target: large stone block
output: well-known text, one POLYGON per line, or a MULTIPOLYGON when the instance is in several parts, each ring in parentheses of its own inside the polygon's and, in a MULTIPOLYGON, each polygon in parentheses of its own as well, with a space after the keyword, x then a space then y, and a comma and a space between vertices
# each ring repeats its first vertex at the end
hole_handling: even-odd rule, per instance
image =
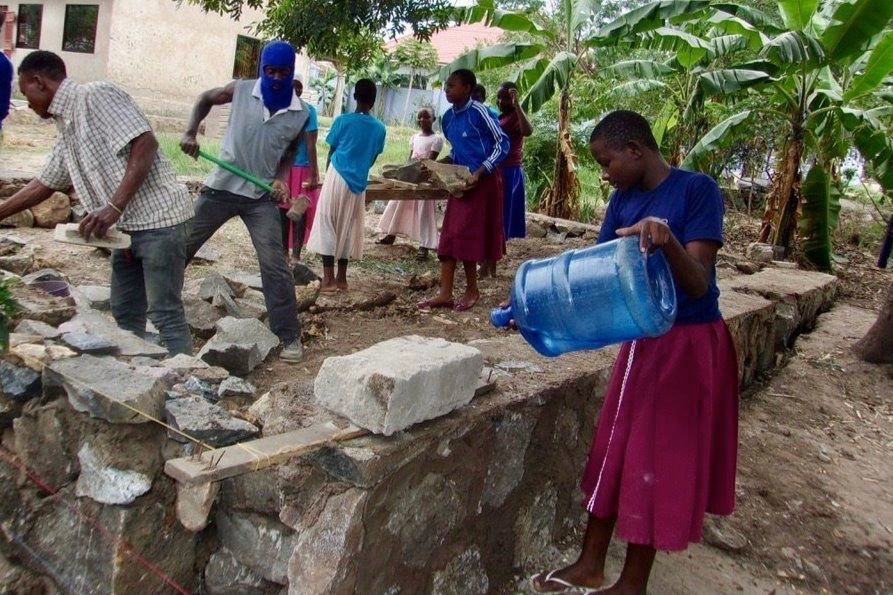
POLYGON ((0 360, 0 396, 21 403, 27 401, 41 393, 41 375, 30 368, 16 366, 4 360, 0 360))
POLYGON ((21 540, 29 546, 31 556, 38 556, 46 567, 54 570, 54 578, 65 591, 85 595, 126 595, 140 593, 195 592, 195 536, 181 527, 174 515, 173 488, 168 482, 164 489, 155 489, 129 506, 112 506, 99 504, 88 498, 76 498, 71 487, 38 502, 21 540))
POLYGON ((486 595, 489 591, 489 579, 482 563, 481 554, 477 547, 474 546, 452 559, 443 570, 434 573, 433 580, 432 595, 486 595))
POLYGON ((489 465, 482 498, 483 503, 494 508, 499 508, 520 483, 525 470, 524 463, 536 419, 517 412, 511 412, 498 422, 496 429, 496 442, 494 454, 489 465))
POLYGON ((377 433, 389 435, 423 421, 439 417, 467 404, 473 397, 483 365, 483 357, 479 350, 468 346, 448 342, 443 339, 409 336, 389 340, 353 354, 326 358, 315 380, 314 389, 317 402, 332 411, 348 418, 357 425, 377 433))
POLYGON ((73 319, 59 326, 59 330, 62 334, 76 332, 85 333, 104 338, 118 347, 120 355, 132 357, 141 356, 158 358, 167 356, 168 352, 164 347, 149 342, 131 332, 121 329, 112 318, 106 316, 95 310, 87 309, 80 311, 73 319))
POLYGON ((207 595, 277 595, 283 588, 279 585, 266 581, 248 567, 240 563, 227 548, 221 548, 210 557, 204 573, 205 580, 204 584, 207 595))
POLYGON ((357 553, 362 550, 364 533, 363 515, 368 493, 358 489, 351 489, 343 493, 330 497, 327 501, 323 510, 312 526, 300 528, 296 546, 288 566, 289 593, 296 595, 320 595, 353 591, 356 580, 357 553))
POLYGON ((74 409, 113 423, 147 423, 152 418, 159 419, 163 411, 166 389, 163 381, 140 373, 112 358, 83 355, 79 357, 56 361, 46 367, 44 371, 44 388, 63 387, 74 409))
POLYGON ((33 214, 34 222, 34 226, 49 229, 55 228, 56 224, 67 223, 71 217, 71 212, 70 199, 66 194, 59 192, 54 192, 50 198, 34 206, 31 210, 33 214))
POLYGON ((270 351, 280 343, 278 337, 256 319, 239 319, 227 316, 216 323, 217 332, 205 345, 197 355, 211 365, 224 367, 233 374, 244 375, 249 373, 266 358, 270 351))
POLYGON ((102 504, 130 504, 138 497, 151 490, 153 475, 132 469, 117 467, 108 458, 115 453, 94 446, 88 442, 83 445, 78 453, 81 471, 76 486, 76 496, 81 497, 88 497, 102 504))
MULTIPOLYGON (((210 403, 200 396, 190 395, 166 401, 165 408, 168 424, 193 438, 214 447, 219 447, 228 445, 254 437, 260 432, 257 427, 243 420, 234 417, 225 410, 218 406, 210 403)), ((183 440, 180 435, 176 434, 170 436, 176 440, 183 440)))
POLYGON ((227 548, 238 561, 266 580, 282 585, 287 584, 289 559, 296 545, 297 537, 290 529, 278 521, 254 514, 220 511, 216 515, 219 540, 227 548))
POLYGON ((23 284, 13 284, 10 289, 12 296, 21 307, 16 316, 17 320, 27 319, 40 321, 53 326, 59 325, 71 319, 77 313, 75 301, 69 297, 55 297, 39 289, 23 284))
POLYGON ((56 400, 44 406, 28 406, 20 417, 13 421, 15 450, 22 463, 52 488, 58 488, 71 482, 79 472, 79 462, 77 457, 78 439, 81 429, 73 420, 74 414, 63 400, 56 400))

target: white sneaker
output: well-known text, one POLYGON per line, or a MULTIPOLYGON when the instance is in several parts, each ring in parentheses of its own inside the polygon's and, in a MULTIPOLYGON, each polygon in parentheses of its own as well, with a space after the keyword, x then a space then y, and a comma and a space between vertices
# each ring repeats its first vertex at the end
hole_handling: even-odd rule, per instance
POLYGON ((284 347, 279 354, 279 358, 284 361, 295 363, 300 361, 303 356, 303 348, 300 339, 296 339, 284 347))

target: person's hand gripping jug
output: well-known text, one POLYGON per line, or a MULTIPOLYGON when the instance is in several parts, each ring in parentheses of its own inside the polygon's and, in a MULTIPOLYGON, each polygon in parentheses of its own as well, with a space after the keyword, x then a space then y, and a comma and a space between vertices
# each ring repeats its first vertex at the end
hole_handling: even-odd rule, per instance
POLYGON ((662 251, 642 252, 639 247, 639 237, 635 236, 615 240, 584 249, 568 251, 550 259, 527 261, 519 267, 512 286, 510 306, 491 310, 491 322, 498 327, 507 326, 512 319, 528 343, 543 356, 555 356, 575 350, 595 349, 614 343, 661 335, 668 331, 675 320, 677 304, 672 274, 662 251))

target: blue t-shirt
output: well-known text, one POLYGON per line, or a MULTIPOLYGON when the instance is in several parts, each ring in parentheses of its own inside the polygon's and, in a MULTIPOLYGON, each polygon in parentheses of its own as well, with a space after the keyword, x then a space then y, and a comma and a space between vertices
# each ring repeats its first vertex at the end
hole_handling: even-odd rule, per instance
POLYGON ((13 75, 13 66, 11 62, 5 55, 0 52, 0 128, 1 130, 3 121, 7 116, 9 111, 11 96, 11 90, 13 75))
MULTIPOLYGON (((710 240, 722 245, 723 241, 722 231, 724 208, 723 198, 716 182, 707 175, 673 168, 669 176, 655 189, 648 191, 634 189, 625 191, 617 190, 612 194, 599 235, 598 243, 618 238, 615 229, 631 226, 648 216, 666 219, 673 233, 682 245, 695 240, 710 240)), ((721 318, 718 303, 719 290, 716 283, 715 267, 711 272, 708 292, 700 298, 692 299, 676 284, 678 310, 676 323, 696 323, 711 322, 721 318)))
POLYGON ((462 106, 454 106, 443 114, 441 124, 444 135, 451 144, 451 157, 454 164, 467 166, 472 173, 482 166, 491 174, 506 157, 509 149, 509 140, 496 119, 492 117, 487 107, 479 102, 470 99, 462 106))
POLYGON ((377 156, 383 151, 386 133, 385 125, 370 114, 356 112, 342 115, 335 119, 325 141, 332 147, 331 164, 345 181, 352 192, 359 194, 365 190, 368 182, 368 173, 377 156))
MULTIPOLYGON (((309 160, 307 142, 307 136, 303 134, 297 148, 294 162, 294 166, 310 166, 309 160)), ((303 132, 308 133, 318 131, 318 121, 316 107, 305 103, 308 110, 308 119, 303 132)))

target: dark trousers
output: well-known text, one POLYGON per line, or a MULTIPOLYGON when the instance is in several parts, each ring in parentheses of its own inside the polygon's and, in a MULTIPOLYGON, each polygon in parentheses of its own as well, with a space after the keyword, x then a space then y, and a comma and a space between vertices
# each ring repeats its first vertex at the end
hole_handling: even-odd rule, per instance
POLYGON ((126 250, 113 250, 111 261, 112 266, 111 285, 111 309, 117 325, 140 336, 145 335, 147 317, 159 331, 163 343, 172 355, 183 353, 192 354, 192 339, 186 320, 181 296, 184 280, 184 271, 187 260, 186 243, 191 227, 191 220, 174 226, 158 229, 130 232, 131 248, 126 250))
POLYGON ((229 219, 239 216, 247 228, 258 258, 264 295, 271 329, 285 346, 300 337, 300 322, 298 318, 293 276, 288 269, 283 251, 281 224, 278 206, 269 195, 256 199, 204 187, 196 203, 192 232, 188 240, 186 250, 189 261, 202 245, 229 219))
POLYGON ((282 232, 283 252, 291 241, 292 248, 291 251, 292 256, 300 259, 305 237, 305 221, 306 213, 302 215, 300 219, 296 221, 289 219, 286 214, 288 209, 279 208, 280 217, 282 228, 282 232))

